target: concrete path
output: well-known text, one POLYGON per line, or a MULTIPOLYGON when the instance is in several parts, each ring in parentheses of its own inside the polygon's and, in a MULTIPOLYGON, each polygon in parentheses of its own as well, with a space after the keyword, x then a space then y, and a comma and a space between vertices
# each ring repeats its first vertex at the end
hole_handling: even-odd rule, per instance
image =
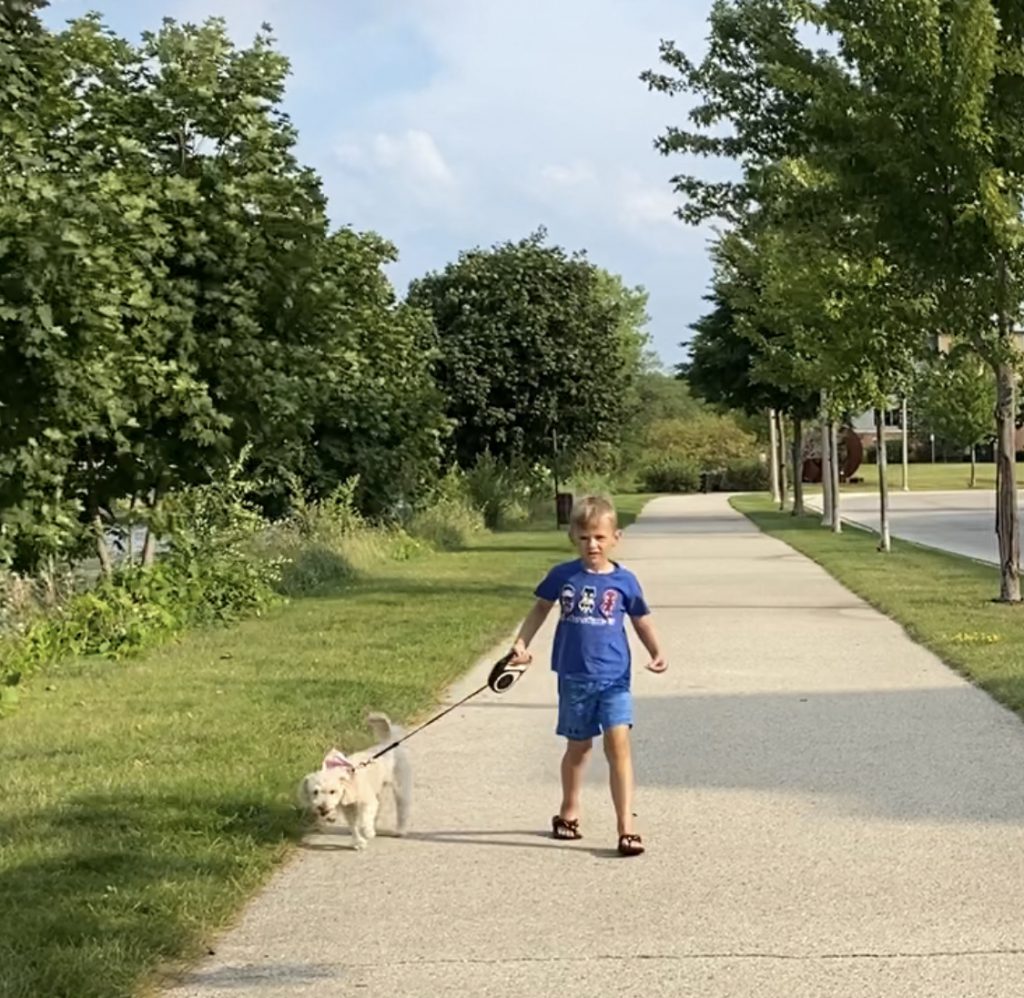
MULTIPOLYGON (((998 565, 998 546, 994 528, 995 510, 995 491, 980 489, 942 492, 909 492, 896 491, 890 493, 890 531, 893 536, 998 565)), ((879 500, 876 492, 868 493, 842 493, 841 510, 844 518, 875 531, 879 530, 879 500)), ((816 494, 810 504, 820 511, 820 494, 816 494)))
MULTIPOLYGON (((983 998, 1018 998, 1024 987, 1024 726, 792 549, 759 533, 718 495, 657 500, 629 532, 620 556, 644 582, 671 660, 668 675, 637 675, 637 813, 651 851, 637 860, 617 858, 603 759, 595 757, 580 843, 557 843, 545 836, 558 796, 552 677, 541 662, 507 695, 482 697, 412 739, 418 791, 411 838, 377 840, 365 854, 353 853, 343 832, 315 836, 169 998, 403 996, 692 996, 696 998, 983 998)), ((541 659, 553 633, 549 625, 537 639, 541 659)), ((481 681, 483 664, 452 696, 481 681)))

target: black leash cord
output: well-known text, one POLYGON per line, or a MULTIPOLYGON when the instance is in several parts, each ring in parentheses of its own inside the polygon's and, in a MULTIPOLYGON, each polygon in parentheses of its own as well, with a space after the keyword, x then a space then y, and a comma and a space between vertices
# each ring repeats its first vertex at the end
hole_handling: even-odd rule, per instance
POLYGON ((402 737, 381 749, 370 758, 359 764, 358 768, 363 768, 399 746, 414 735, 489 688, 498 693, 503 692, 512 686, 522 673, 524 668, 509 668, 509 664, 515 656, 515 652, 511 651, 501 658, 493 667, 487 681, 481 686, 402 737))
POLYGON ((486 682, 485 684, 450 706, 429 720, 419 726, 399 739, 380 750, 369 759, 359 765, 365 767, 399 746, 405 741, 420 731, 429 726, 466 702, 490 687, 486 682))

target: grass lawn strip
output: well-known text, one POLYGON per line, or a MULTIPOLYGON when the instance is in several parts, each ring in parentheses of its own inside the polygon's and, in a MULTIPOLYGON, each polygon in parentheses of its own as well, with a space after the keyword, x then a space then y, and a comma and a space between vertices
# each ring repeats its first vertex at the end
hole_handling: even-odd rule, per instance
MULTIPOLYGON (((909 466, 909 485, 911 491, 955 491, 968 489, 970 480, 970 463, 914 463, 909 466)), ((877 465, 864 463, 854 476, 863 480, 855 484, 843 484, 842 492, 854 492, 877 491, 877 465)), ((995 465, 991 463, 979 463, 977 467, 976 491, 994 491, 996 482, 995 465)), ((889 489, 895 492, 902 491, 902 467, 900 462, 889 462, 889 489)), ((1018 464, 1018 477, 1023 469, 1018 464)), ((812 490, 821 486, 806 486, 812 490)))
MULTIPOLYGON (((554 561, 573 556, 564 531, 551 524, 483 536, 468 550, 385 564, 332 595, 302 599, 234 628, 204 631, 126 663, 87 660, 32 679, 18 711, 0 722, 0 997, 9 998, 122 998, 147 992, 160 966, 194 959, 292 849, 303 829, 293 798, 299 776, 317 765, 329 745, 359 748, 371 740, 362 723, 367 709, 379 709, 406 723, 429 713, 446 686, 511 633, 529 605, 533 586, 554 561)), ((624 496, 620 502, 622 525, 631 523, 650 496, 624 496)))
POLYGON ((838 536, 820 526, 820 516, 795 517, 778 511, 766 497, 745 495, 732 500, 732 505, 764 531, 811 558, 851 591, 902 625, 912 639, 936 653, 943 661, 1024 718, 1024 607, 993 603, 999 591, 998 569, 963 557, 893 539, 893 551, 888 556, 878 551, 876 534, 860 529, 848 529, 838 536))

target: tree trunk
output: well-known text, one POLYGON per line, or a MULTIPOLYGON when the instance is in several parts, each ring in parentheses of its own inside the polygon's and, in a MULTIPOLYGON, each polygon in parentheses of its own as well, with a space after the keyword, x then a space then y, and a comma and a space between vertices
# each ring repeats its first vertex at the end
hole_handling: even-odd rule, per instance
POLYGON ((833 513, 832 478, 831 471, 829 421, 823 417, 821 429, 822 442, 821 449, 822 515, 821 526, 831 526, 833 513))
POLYGON ((840 474, 840 466, 838 440, 838 426, 834 420, 829 420, 829 434, 832 492, 832 519, 831 524, 833 533, 841 533, 842 529, 841 508, 840 474))
POLYGON ((902 489, 905 493, 910 490, 909 483, 909 439, 908 408, 906 399, 904 396, 901 406, 901 426, 902 448, 902 489))
POLYGON ((778 442, 776 413, 775 409, 768 409, 768 415, 770 438, 770 482, 772 503, 780 503, 780 488, 778 454, 778 442))
POLYGON ((113 563, 112 558, 105 534, 101 513, 97 510, 93 515, 92 523, 95 536, 96 547, 102 574, 108 578, 113 572, 113 563))
POLYGON ((972 445, 970 449, 970 459, 971 467, 969 488, 976 488, 976 445, 972 445))
POLYGON ((134 566, 135 560, 135 536, 134 532, 135 518, 135 512, 138 498, 137 494, 133 494, 129 507, 128 526, 126 546, 126 562, 129 567, 134 566))
POLYGON ((997 476, 996 521, 1001 578, 1000 602, 1019 602, 1021 597, 1019 572, 1020 548, 1015 459, 1016 379, 1012 365, 1004 360, 997 368, 997 398, 996 411, 997 433, 996 468, 997 476))
POLYGON ((887 451, 885 443, 884 418, 882 410, 876 407, 875 412, 876 446, 878 455, 878 476, 880 507, 880 537, 879 550, 887 553, 891 551, 891 543, 889 525, 889 513, 887 467, 887 451))
POLYGON ((794 417, 793 424, 792 456, 793 462, 793 499, 792 516, 804 516, 803 476, 803 464, 802 460, 803 448, 803 429, 802 420, 798 417, 794 417))
POLYGON ((152 517, 159 501, 160 491, 154 488, 147 504, 149 509, 149 521, 147 525, 141 560, 142 568, 150 568, 155 564, 157 539, 152 526, 152 517))
POLYGON ((780 511, 784 511, 788 492, 787 471, 787 454, 785 424, 784 414, 780 411, 776 411, 776 416, 778 431, 778 450, 777 457, 779 472, 779 484, 780 494, 779 505, 780 511))
POLYGON ((155 562, 156 548, 156 537, 151 527, 147 527, 143 549, 141 563, 142 567, 149 568, 153 566, 155 562))

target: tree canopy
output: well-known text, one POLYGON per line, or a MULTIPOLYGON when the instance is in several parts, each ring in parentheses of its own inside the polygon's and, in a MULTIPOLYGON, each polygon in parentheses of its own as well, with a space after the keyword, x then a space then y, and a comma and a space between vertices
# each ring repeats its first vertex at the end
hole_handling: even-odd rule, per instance
POLYGON ((637 403, 637 385, 646 338, 642 328, 646 295, 639 289, 630 289, 579 254, 570 255, 560 248, 546 245, 543 230, 522 240, 465 252, 452 264, 413 283, 408 294, 409 305, 431 314, 437 331, 438 355, 434 370, 452 423, 451 458, 466 466, 485 450, 500 458, 552 459, 554 433, 560 447, 580 452, 595 444, 618 441, 637 403))

